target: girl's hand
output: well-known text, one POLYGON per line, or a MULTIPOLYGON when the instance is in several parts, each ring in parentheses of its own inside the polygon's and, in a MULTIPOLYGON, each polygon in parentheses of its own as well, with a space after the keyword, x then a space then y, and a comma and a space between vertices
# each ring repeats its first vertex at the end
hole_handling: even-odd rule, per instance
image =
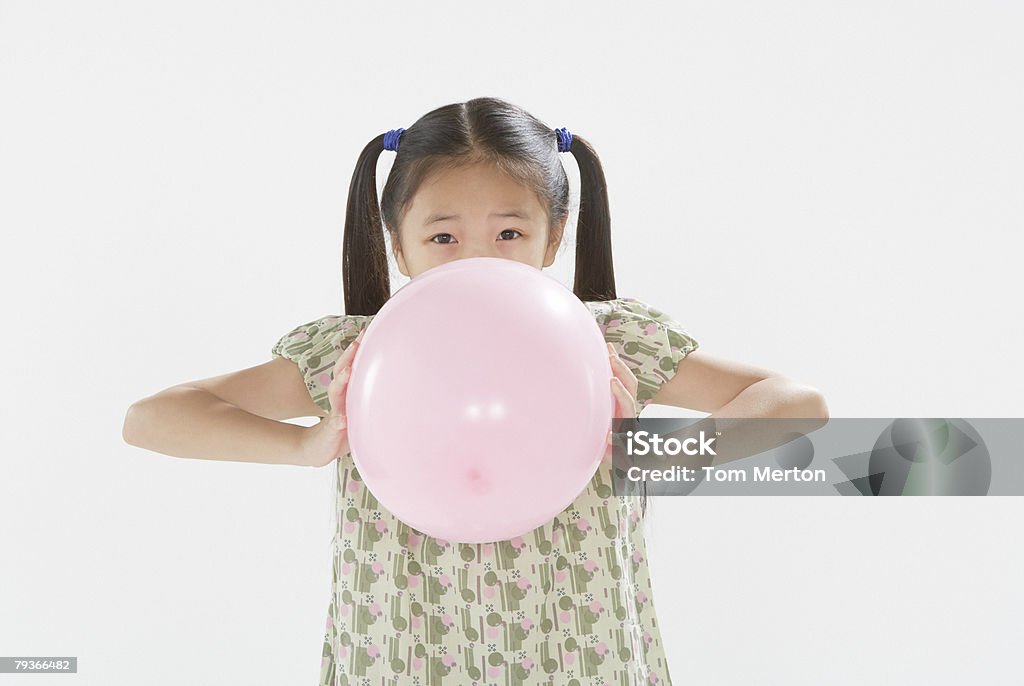
MULTIPOLYGON (((607 346, 614 375, 611 379, 611 385, 616 407, 614 416, 635 418, 639 413, 639 408, 636 399, 638 384, 636 377, 618 355, 612 344, 608 342, 607 346)), ((604 457, 604 462, 611 463, 613 452, 612 438, 613 434, 609 431, 606 451, 604 457)))
POLYGON ((340 356, 332 370, 332 380, 328 387, 328 397, 331 409, 330 413, 317 424, 308 428, 303 440, 302 449, 303 464, 315 467, 325 466, 333 462, 336 458, 349 452, 349 447, 345 402, 347 386, 351 373, 351 366, 364 330, 340 356))

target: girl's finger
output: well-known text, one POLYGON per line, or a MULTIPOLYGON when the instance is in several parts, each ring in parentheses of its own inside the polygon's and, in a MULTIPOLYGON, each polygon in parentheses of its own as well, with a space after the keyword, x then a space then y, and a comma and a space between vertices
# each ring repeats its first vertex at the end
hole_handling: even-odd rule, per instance
POLYGON ((616 403, 617 417, 630 417, 632 409, 632 402, 627 393, 624 389, 620 380, 612 378, 612 390, 616 403))
POLYGON ((350 345, 346 349, 344 352, 349 354, 350 358, 356 354, 361 344, 361 341, 365 332, 365 328, 364 330, 360 332, 350 345))
POLYGON ((635 377, 631 375, 625 377, 617 374, 615 377, 623 386, 629 394, 630 396, 635 397, 637 393, 638 383, 635 377))
POLYGON ((629 391, 624 385, 620 379, 613 377, 611 381, 613 394, 618 404, 618 417, 635 417, 639 414, 637 405, 634 394, 629 391))
POLYGON ((334 379, 329 386, 328 391, 329 400, 332 414, 345 415, 345 408, 346 392, 351 372, 349 368, 345 368, 334 379))
POLYGON ((623 387, 630 397, 635 398, 637 394, 638 384, 634 377, 623 378, 622 376, 617 374, 618 375, 613 376, 623 387))
POLYGON ((618 355, 612 346, 608 344, 610 352, 609 358, 613 369, 613 373, 622 380, 624 384, 628 387, 637 385, 637 380, 635 375, 629 367, 618 355))
POLYGON ((627 388, 637 383, 637 377, 633 372, 620 357, 611 356, 611 369, 615 376, 621 379, 623 383, 627 388))
POLYGON ((349 364, 354 356, 359 343, 355 341, 346 348, 337 359, 332 371, 335 373, 343 367, 349 364))

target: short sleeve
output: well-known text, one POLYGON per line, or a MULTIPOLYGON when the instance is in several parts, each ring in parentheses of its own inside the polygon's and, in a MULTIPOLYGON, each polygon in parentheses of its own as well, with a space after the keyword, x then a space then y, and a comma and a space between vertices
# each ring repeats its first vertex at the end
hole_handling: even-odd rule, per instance
POLYGON ((698 341, 678 322, 662 311, 648 304, 633 298, 622 298, 613 300, 587 303, 591 310, 606 340, 614 346, 619 355, 630 367, 638 381, 637 400, 642 408, 650 402, 664 383, 674 376, 682 359, 699 347, 698 341))
POLYGON ((331 369, 341 354, 368 324, 372 317, 356 315, 331 315, 300 325, 282 336, 271 348, 271 355, 275 358, 285 358, 295 363, 303 375, 312 400, 326 412, 330 409, 327 393, 327 389, 331 381, 331 369))

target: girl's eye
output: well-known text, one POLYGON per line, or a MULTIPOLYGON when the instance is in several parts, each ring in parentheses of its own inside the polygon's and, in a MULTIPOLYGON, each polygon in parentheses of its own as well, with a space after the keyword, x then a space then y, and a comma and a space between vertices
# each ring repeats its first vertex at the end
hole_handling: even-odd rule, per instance
MULTIPOLYGON (((440 233, 431 237, 430 241, 439 244, 450 244, 454 242, 454 239, 452 235, 448 233, 440 233), (436 240, 440 238, 441 240, 436 240)), ((518 236, 522 236, 521 232, 515 229, 508 229, 503 231, 499 235, 504 236, 509 233, 518 234, 515 236, 509 236, 502 240, 513 240, 518 236)))

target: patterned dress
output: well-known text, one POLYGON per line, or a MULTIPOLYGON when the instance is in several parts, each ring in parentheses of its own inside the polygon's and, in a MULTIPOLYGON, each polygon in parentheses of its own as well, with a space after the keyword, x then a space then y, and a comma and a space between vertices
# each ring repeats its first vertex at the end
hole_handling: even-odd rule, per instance
MULTIPOLYGON (((579 686, 628 686, 672 683, 653 604, 639 498, 611 494, 610 465, 604 462, 576 500, 547 523, 520 537, 488 544, 454 543, 430 537, 397 519, 364 487, 350 453, 337 459, 337 511, 332 586, 322 653, 321 686, 522 686, 540 684, 579 686)), ((639 406, 646 406, 698 342, 665 314, 634 298, 586 303, 604 335, 637 377, 639 406)), ((334 314, 297 327, 274 344, 271 354, 294 361, 302 372, 313 401, 327 412, 331 366, 373 317, 334 314)))

